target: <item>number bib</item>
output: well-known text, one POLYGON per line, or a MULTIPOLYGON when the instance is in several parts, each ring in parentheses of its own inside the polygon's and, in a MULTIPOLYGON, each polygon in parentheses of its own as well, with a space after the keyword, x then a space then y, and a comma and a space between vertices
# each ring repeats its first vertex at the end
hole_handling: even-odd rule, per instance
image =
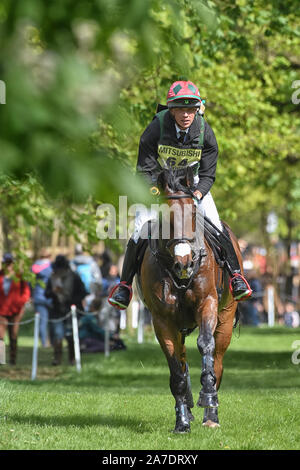
POLYGON ((170 146, 160 144, 158 147, 158 162, 162 168, 179 167, 179 168, 192 165, 192 164, 199 163, 201 158, 202 149, 187 148, 183 149, 178 148, 170 146))

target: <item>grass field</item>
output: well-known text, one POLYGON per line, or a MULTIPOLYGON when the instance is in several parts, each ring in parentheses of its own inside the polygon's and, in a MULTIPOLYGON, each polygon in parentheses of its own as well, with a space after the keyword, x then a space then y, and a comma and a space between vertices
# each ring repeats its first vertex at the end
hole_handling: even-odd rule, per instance
MULTIPOLYGON (((103 354, 82 355, 82 373, 67 365, 65 352, 65 366, 51 367, 52 349, 39 350, 39 364, 37 381, 31 380, 32 330, 20 329, 18 366, 0 366, 0 449, 15 450, 19 449, 34 450, 115 450, 212 450, 233 449, 263 450, 300 449, 300 365, 292 364, 293 342, 300 339, 300 329, 291 330, 283 327, 269 328, 257 328, 241 327, 240 335, 235 331, 224 361, 225 367, 222 385, 219 394, 219 415, 221 427, 217 429, 207 429, 202 426, 203 409, 194 407, 195 420, 191 425, 191 433, 186 435, 174 435, 171 431, 175 425, 174 402, 169 390, 169 375, 165 359, 152 334, 148 334, 144 344, 137 344, 134 337, 124 336, 128 350, 114 352, 106 359, 103 354)), ((200 385, 200 357, 196 347, 196 331, 187 340, 188 360, 190 367, 194 400, 197 401, 200 385)))

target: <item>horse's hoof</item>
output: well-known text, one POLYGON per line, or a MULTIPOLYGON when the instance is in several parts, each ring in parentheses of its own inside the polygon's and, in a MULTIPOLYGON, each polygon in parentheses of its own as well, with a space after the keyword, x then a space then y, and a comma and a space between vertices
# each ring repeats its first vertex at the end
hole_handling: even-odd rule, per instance
POLYGON ((201 390, 200 392, 199 399, 197 403, 197 406, 207 408, 213 408, 218 407, 218 401, 217 392, 213 393, 205 393, 201 390))
POLYGON ((220 427, 220 424, 216 422, 210 421, 212 420, 207 420, 207 421, 202 423, 203 426, 211 428, 215 428, 220 427))
POLYGON ((218 408, 216 407, 214 408, 205 408, 204 410, 204 414, 202 424, 204 426, 212 428, 219 427, 218 412, 218 408))
POLYGON ((175 427, 175 428, 172 432, 175 434, 185 434, 190 432, 190 427, 189 425, 187 426, 181 426, 175 427))

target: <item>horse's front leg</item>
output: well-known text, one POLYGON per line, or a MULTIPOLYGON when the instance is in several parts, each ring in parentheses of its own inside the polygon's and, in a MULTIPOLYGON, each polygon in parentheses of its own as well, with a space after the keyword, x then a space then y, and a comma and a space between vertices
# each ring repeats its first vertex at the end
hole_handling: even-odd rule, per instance
POLYGON ((197 404, 199 406, 205 408, 203 424, 210 427, 214 427, 219 425, 217 410, 218 404, 218 400, 216 384, 216 377, 214 367, 214 360, 215 344, 214 333, 217 322, 217 299, 212 297, 208 297, 202 306, 201 311, 200 331, 197 341, 197 345, 202 358, 202 369, 200 382, 202 386, 197 404))
POLYGON ((185 433, 190 431, 190 421, 194 419, 190 409, 193 407, 193 401, 190 387, 188 367, 185 361, 185 347, 182 341, 182 335, 174 327, 160 324, 159 327, 154 320, 154 327, 157 338, 166 357, 170 372, 170 389, 175 401, 175 413, 176 419, 174 431, 176 433, 185 433))

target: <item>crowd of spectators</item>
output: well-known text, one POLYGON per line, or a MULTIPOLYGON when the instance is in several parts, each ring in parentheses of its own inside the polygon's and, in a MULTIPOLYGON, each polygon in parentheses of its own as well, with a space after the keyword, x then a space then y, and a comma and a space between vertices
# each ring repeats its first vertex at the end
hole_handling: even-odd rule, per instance
MULTIPOLYGON (((34 261, 31 268, 36 281, 31 284, 24 280, 20 273, 16 271, 16 262, 9 252, 3 256, 0 274, 0 354, 6 332, 9 338, 9 364, 16 364, 17 352, 17 342, 20 323, 24 314, 26 304, 31 301, 35 312, 40 313, 39 336, 42 347, 53 347, 53 365, 61 365, 63 354, 63 341, 67 343, 69 364, 75 364, 71 314, 71 305, 75 305, 78 317, 80 346, 82 352, 105 352, 105 328, 109 329, 109 346, 112 351, 127 348, 120 337, 120 311, 106 301, 111 290, 119 281, 119 267, 113 263, 108 252, 104 252, 100 257, 93 257, 83 252, 81 245, 76 245, 75 256, 70 259, 63 255, 58 255, 52 260, 48 249, 41 249, 39 258, 34 261)), ((272 289, 272 300, 277 323, 292 328, 300 327, 299 304, 292 296, 281 295, 279 283, 274 289, 274 281, 269 273, 261 274, 258 269, 254 269, 253 263, 246 257, 244 264, 245 274, 253 291, 252 297, 246 301, 239 303, 240 317, 241 324, 255 326, 267 323, 270 305, 269 289, 272 289)))
POLYGON ((293 298, 292 296, 280 291, 280 286, 278 281, 274 283, 273 277, 269 274, 259 275, 254 269, 246 270, 246 275, 252 290, 252 296, 245 302, 240 302, 239 307, 241 314, 241 323, 247 325, 258 326, 269 322, 269 310, 272 310, 276 319, 276 323, 290 327, 295 328, 300 326, 299 301, 298 297, 293 298))
POLYGON ((64 255, 58 255, 52 260, 48 250, 42 248, 39 258, 33 262, 31 269, 35 279, 32 284, 22 279, 22 275, 15 270, 16 263, 12 255, 7 253, 3 256, 0 274, 0 340, 3 344, 7 329, 9 334, 9 364, 16 365, 18 331, 24 313, 25 305, 31 300, 34 311, 39 314, 39 336, 42 347, 53 347, 53 358, 52 365, 58 365, 62 363, 63 351, 63 341, 67 342, 69 364, 75 364, 71 311, 71 306, 75 305, 78 319, 80 347, 82 352, 103 352, 105 344, 105 322, 109 317, 109 346, 111 351, 127 348, 120 337, 120 311, 109 305, 106 299, 111 289, 119 280, 118 268, 112 262, 105 252, 102 265, 91 256, 84 253, 81 245, 76 245, 75 256, 70 260, 64 255))

